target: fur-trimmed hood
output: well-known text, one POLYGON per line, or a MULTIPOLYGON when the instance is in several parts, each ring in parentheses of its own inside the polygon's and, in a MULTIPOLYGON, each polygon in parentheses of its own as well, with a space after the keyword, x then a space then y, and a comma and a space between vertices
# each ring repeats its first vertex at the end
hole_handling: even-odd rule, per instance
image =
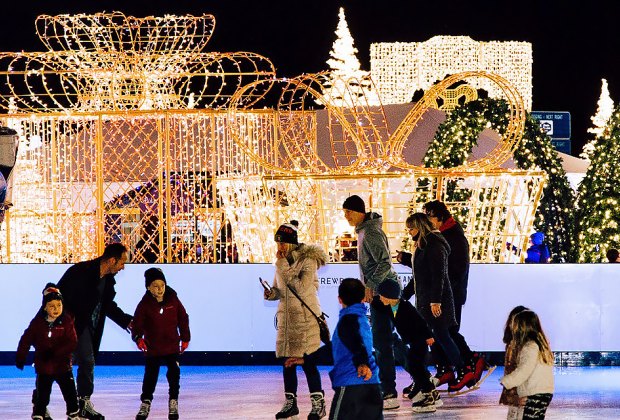
POLYGON ((296 249, 292 251, 293 257, 295 261, 302 259, 310 258, 316 260, 319 267, 326 265, 328 257, 324 250, 320 246, 316 245, 309 245, 301 243, 296 249))

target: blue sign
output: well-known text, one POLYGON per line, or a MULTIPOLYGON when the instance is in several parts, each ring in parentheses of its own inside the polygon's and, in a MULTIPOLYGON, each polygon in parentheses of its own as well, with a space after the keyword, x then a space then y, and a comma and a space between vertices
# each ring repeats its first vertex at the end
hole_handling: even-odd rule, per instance
POLYGON ((551 142, 556 151, 571 155, 571 144, 570 140, 558 140, 552 139, 551 142))
POLYGON ((539 121, 541 127, 552 140, 565 140, 570 141, 571 135, 571 129, 570 114, 569 112, 547 111, 532 111, 531 116, 539 121))

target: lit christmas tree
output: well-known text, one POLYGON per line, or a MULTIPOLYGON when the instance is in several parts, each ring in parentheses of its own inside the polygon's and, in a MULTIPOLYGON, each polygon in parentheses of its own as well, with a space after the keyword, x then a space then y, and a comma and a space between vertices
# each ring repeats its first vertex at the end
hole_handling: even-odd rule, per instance
POLYGON ((601 95, 597 104, 598 108, 596 114, 591 119, 594 125, 586 131, 594 134, 595 138, 593 139, 584 146, 580 157, 590 160, 593 152, 596 146, 597 138, 603 135, 608 121, 612 114, 614 109, 614 103, 610 96, 608 85, 606 79, 602 79, 601 95))
POLYGON ((620 180, 620 108, 616 108, 613 113, 602 136, 598 137, 594 151, 591 155, 591 163, 585 176, 578 189, 577 215, 576 219, 578 232, 579 262, 599 262, 604 261, 607 249, 620 247, 620 229, 618 223, 618 219, 620 212, 620 191, 618 187, 620 180))
MULTIPOLYGON (((575 250, 572 245, 574 236, 574 225, 571 212, 575 198, 559 158, 552 145, 551 140, 541 129, 537 120, 528 115, 526 120, 523 138, 512 155, 518 169, 532 169, 539 168, 548 174, 548 182, 543 193, 534 224, 535 229, 544 233, 551 253, 551 261, 556 262, 571 262, 575 260, 575 250)), ((506 101, 494 99, 483 99, 470 102, 454 110, 440 127, 424 158, 425 167, 448 168, 463 164, 471 152, 481 131, 488 127, 503 135, 506 131, 508 121, 509 109, 506 101)), ((457 190, 448 185, 448 194, 466 194, 461 190, 457 190)))
POLYGON ((344 10, 341 6, 339 10, 339 20, 336 31, 336 39, 333 44, 330 53, 331 58, 327 60, 331 73, 327 88, 323 93, 326 99, 331 103, 337 106, 350 107, 358 105, 358 98, 365 97, 368 105, 378 105, 380 102, 375 90, 372 87, 369 77, 369 72, 360 69, 360 63, 356 56, 357 50, 354 46, 354 41, 345 18, 344 10))

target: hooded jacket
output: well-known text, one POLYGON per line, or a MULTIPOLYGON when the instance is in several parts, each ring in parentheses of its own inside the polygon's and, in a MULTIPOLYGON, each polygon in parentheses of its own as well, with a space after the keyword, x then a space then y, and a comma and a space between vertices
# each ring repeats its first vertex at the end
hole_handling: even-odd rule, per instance
POLYGON ((46 320, 47 314, 41 309, 32 320, 20 339, 16 355, 16 364, 24 365, 31 345, 35 348, 34 362, 36 374, 55 375, 63 374, 71 369, 71 356, 77 345, 77 338, 72 317, 64 312, 51 324, 46 320))
POLYGON ((375 290, 379 284, 385 280, 392 280, 400 283, 397 275, 392 265, 388 240, 382 228, 383 219, 379 214, 372 212, 367 212, 363 222, 356 226, 355 230, 358 236, 358 252, 361 280, 365 283, 366 287, 375 290))
POLYGON ((134 314, 133 334, 134 342, 143 337, 147 346, 146 357, 156 357, 179 353, 179 341, 189 342, 191 337, 190 332, 188 315, 184 307, 178 298, 177 293, 167 285, 162 302, 157 302, 156 298, 147 290, 138 305, 134 314))
POLYGON ((277 322, 276 357, 302 357, 306 354, 314 353, 321 345, 319 327, 315 318, 308 309, 304 307, 296 296, 288 289, 287 285, 291 286, 317 316, 322 313, 318 298, 318 290, 319 286, 317 269, 326 264, 327 256, 319 246, 300 244, 292 252, 293 263, 289 263, 286 258, 279 258, 276 262, 276 271, 273 286, 274 293, 270 300, 280 300, 276 316, 277 322))

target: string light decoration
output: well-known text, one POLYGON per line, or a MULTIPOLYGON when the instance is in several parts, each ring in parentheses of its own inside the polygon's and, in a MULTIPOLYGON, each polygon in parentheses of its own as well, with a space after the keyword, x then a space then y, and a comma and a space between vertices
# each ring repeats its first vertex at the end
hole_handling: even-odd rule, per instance
MULTIPOLYGON (((476 245, 472 250, 472 261, 489 262, 503 261, 502 252, 506 238, 516 244, 526 242, 545 181, 545 175, 538 169, 509 171, 500 167, 512 154, 520 139, 526 114, 518 93, 507 81, 498 76, 482 72, 469 72, 451 76, 429 89, 393 132, 388 129, 383 109, 369 106, 356 94, 347 97, 360 101, 350 108, 331 103, 321 94, 325 81, 331 79, 327 74, 307 75, 275 82, 274 86, 282 85, 278 107, 277 142, 258 142, 245 131, 246 123, 239 117, 251 115, 250 110, 239 106, 233 96, 229 112, 230 134, 236 145, 263 169, 254 175, 237 173, 221 174, 218 185, 237 236, 245 246, 239 251, 242 258, 268 262, 275 251, 275 245, 270 240, 273 226, 293 218, 301 220, 302 239, 321 243, 334 254, 337 247, 334 241, 343 232, 340 222, 342 201, 350 194, 360 194, 372 209, 383 214, 386 233, 394 250, 403 236, 403 222, 411 208, 411 203, 446 198, 448 186, 464 179, 471 194, 463 202, 451 202, 450 205, 467 207, 482 215, 467 233, 476 245), (488 78, 498 85, 507 101, 509 119, 501 141, 485 157, 469 162, 463 162, 455 168, 425 168, 406 161, 402 152, 410 140, 409 136, 428 108, 437 107, 437 101, 454 83, 471 78, 488 78), (324 103, 331 150, 330 161, 321 151, 325 148, 314 135, 315 111, 307 111, 306 102, 324 103), (245 195, 240 193, 243 185, 247 190, 245 195), (261 238, 261 244, 256 246, 256 238, 261 238)), ((241 96, 245 93, 241 88, 237 94, 241 96)))
POLYGON ((593 127, 587 129, 588 133, 595 134, 594 138, 584 145, 580 157, 589 161, 591 160, 591 156, 595 149, 597 137, 605 135, 605 129, 614 109, 614 103, 610 95, 607 80, 602 78, 601 94, 597 104, 597 111, 595 115, 591 117, 593 127))
MULTIPOLYGON (((519 93, 527 110, 531 110, 532 98, 532 44, 527 42, 477 42, 466 36, 436 36, 425 42, 372 43, 370 48, 371 66, 371 75, 376 84, 382 104, 410 103, 416 90, 421 89, 425 91, 438 81, 443 79, 448 75, 471 71, 482 71, 496 74, 509 81, 519 93)), ((502 98, 502 92, 490 79, 479 79, 470 82, 474 88, 486 90, 491 98, 502 98)))
POLYGON ((475 253, 473 261, 498 262, 496 237, 518 236, 530 228, 546 176, 539 170, 504 171, 500 165, 511 156, 520 139, 526 114, 519 92, 502 77, 484 72, 457 73, 431 88, 393 131, 389 128, 383 106, 375 106, 347 80, 341 84, 349 108, 322 94, 333 76, 326 73, 276 80, 270 60, 250 53, 203 53, 214 26, 211 15, 135 18, 117 14, 41 16, 37 21, 38 34, 50 51, 42 53, 2 53, 0 60, 7 83, 1 86, 0 105, 9 112, 0 122, 16 130, 22 143, 31 142, 32 148, 20 147, 15 171, 14 208, 8 212, 0 255, 3 262, 41 261, 27 247, 36 248, 46 262, 73 262, 100 254, 106 242, 121 240, 130 246, 132 261, 183 262, 215 262, 238 249, 239 261, 271 262, 276 249, 271 237, 276 225, 294 218, 300 221, 303 241, 320 243, 335 256, 336 239, 343 229, 341 205, 347 195, 357 193, 385 217, 385 228, 394 250, 404 235, 403 222, 415 197, 443 199, 453 181, 465 179, 476 197, 458 205, 495 209, 469 234, 489 238, 475 253), (450 169, 425 168, 407 161, 402 150, 410 146, 412 130, 452 84, 465 79, 489 79, 509 104, 509 120, 501 141, 486 156, 450 169))
POLYGON ((578 234, 579 262, 588 263, 607 261, 605 257, 607 250, 620 248, 620 227, 618 223, 618 215, 620 207, 620 194, 618 189, 620 169, 620 108, 616 107, 609 120, 603 136, 598 137, 594 151, 591 156, 591 163, 583 180, 578 189, 578 196, 576 218, 578 234))
MULTIPOLYGON (((541 169, 545 172, 548 180, 538 207, 533 227, 537 230, 544 232, 551 252, 551 260, 555 262, 574 262, 576 258, 574 242, 574 227, 572 211, 575 199, 575 195, 569 183, 559 157, 555 152, 550 138, 541 129, 538 122, 528 114, 525 123, 523 138, 513 152, 513 158, 517 168, 524 170, 541 169)), ((479 135, 485 128, 490 128, 501 134, 505 133, 509 123, 509 106, 504 100, 485 99, 467 103, 463 106, 454 110, 439 128, 424 158, 424 164, 429 167, 449 168, 461 165, 466 161, 477 141, 479 135)), ((467 230, 484 216, 467 207, 455 207, 455 213, 467 230)), ((462 202, 473 194, 467 190, 457 189, 455 185, 448 185, 447 201, 462 202)), ((529 232, 525 231, 519 238, 506 238, 511 250, 513 245, 517 250, 525 251, 528 241, 529 232)), ((510 259, 514 257, 506 252, 503 258, 510 259)))

